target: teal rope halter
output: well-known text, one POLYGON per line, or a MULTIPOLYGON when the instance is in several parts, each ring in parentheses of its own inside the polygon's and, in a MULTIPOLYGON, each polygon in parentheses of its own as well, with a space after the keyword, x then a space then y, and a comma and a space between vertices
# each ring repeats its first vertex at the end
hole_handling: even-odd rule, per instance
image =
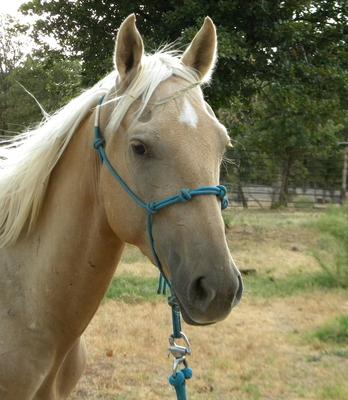
POLYGON ((176 195, 165 198, 164 200, 146 203, 129 187, 110 162, 105 151, 105 142, 100 127, 100 107, 104 101, 104 96, 102 96, 97 106, 94 130, 94 140, 93 147, 98 153, 101 161, 107 168, 111 174, 136 204, 147 212, 147 232, 152 253, 156 264, 160 272, 160 278, 158 292, 165 292, 166 285, 171 289, 171 295, 168 302, 172 309, 173 334, 169 337, 170 345, 169 350, 175 358, 174 363, 173 373, 169 380, 170 384, 175 388, 178 400, 187 400, 185 381, 192 377, 192 370, 188 368, 185 356, 191 354, 190 344, 186 336, 181 329, 181 316, 179 304, 173 291, 170 282, 164 273, 162 265, 156 250, 155 241, 153 234, 153 216, 163 208, 180 203, 185 203, 197 196, 206 195, 216 195, 221 201, 221 208, 225 209, 228 205, 227 189, 222 185, 212 186, 205 186, 195 189, 183 189, 176 195), (180 346, 175 343, 175 339, 183 339, 186 346, 180 346), (181 363, 185 367, 180 371, 176 371, 181 363))

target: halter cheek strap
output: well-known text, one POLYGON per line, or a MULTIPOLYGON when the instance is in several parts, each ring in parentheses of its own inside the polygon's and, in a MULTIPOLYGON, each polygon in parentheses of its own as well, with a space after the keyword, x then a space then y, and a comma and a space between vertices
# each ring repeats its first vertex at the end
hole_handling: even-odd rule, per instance
POLYGON ((190 201, 195 197, 203 195, 213 195, 218 197, 221 201, 221 208, 224 209, 228 207, 228 200, 227 191, 224 185, 210 186, 205 186, 195 189, 190 189, 184 188, 177 194, 156 202, 145 202, 129 187, 110 162, 105 151, 105 141, 100 128, 100 107, 104 99, 103 95, 98 104, 96 110, 94 130, 94 140, 93 147, 98 153, 101 161, 107 168, 111 174, 137 205, 145 210, 147 214, 147 231, 149 242, 155 262, 160 272, 160 276, 158 293, 165 293, 166 285, 171 289, 171 295, 168 302, 172 309, 173 334, 169 338, 170 345, 169 350, 174 357, 174 361, 173 374, 168 381, 174 386, 178 400, 186 400, 186 393, 185 380, 190 379, 192 375, 192 370, 187 366, 186 355, 191 355, 191 350, 189 342, 186 336, 181 329, 181 317, 180 308, 170 282, 164 273, 162 265, 156 250, 155 240, 153 234, 153 221, 154 215, 164 208, 173 205, 190 201), (183 339, 186 346, 180 346, 175 343, 175 339, 183 339), (177 368, 183 363, 184 367, 180 372, 177 368))

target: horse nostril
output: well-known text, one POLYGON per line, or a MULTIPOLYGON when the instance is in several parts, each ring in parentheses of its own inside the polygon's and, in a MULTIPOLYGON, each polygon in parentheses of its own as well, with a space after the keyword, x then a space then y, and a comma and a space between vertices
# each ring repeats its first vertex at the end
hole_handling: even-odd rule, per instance
POLYGON ((238 287, 235 296, 233 300, 232 305, 233 306, 237 305, 240 301, 243 293, 243 281, 240 275, 238 275, 238 287))
POLYGON ((215 297, 216 291, 209 286, 207 281, 205 277, 200 277, 191 283, 189 297, 192 303, 196 305, 203 313, 208 308, 212 301, 215 297))

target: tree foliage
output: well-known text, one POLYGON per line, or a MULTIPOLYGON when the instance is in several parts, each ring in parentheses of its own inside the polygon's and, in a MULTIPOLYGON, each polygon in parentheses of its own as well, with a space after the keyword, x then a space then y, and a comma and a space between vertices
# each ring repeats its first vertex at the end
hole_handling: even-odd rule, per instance
MULTIPOLYGON (((337 153, 336 142, 342 139, 347 131, 348 87, 348 6, 346 0, 266 0, 251 2, 243 0, 170 0, 163 2, 148 0, 141 1, 81 0, 72 1, 58 0, 31 0, 22 6, 22 12, 37 16, 33 32, 36 41, 46 54, 50 54, 43 39, 47 35, 53 37, 61 47, 46 70, 58 68, 56 63, 61 62, 63 79, 58 86, 67 87, 72 84, 74 67, 81 66, 81 81, 75 80, 83 86, 92 85, 113 67, 112 55, 117 28, 125 17, 133 11, 137 16, 139 29, 144 36, 148 50, 153 50, 164 44, 180 38, 177 44, 181 48, 189 43, 206 15, 210 15, 217 26, 219 41, 219 57, 214 78, 206 93, 210 101, 228 127, 235 142, 235 149, 231 156, 248 155, 249 159, 257 158, 267 160, 267 174, 281 176, 285 203, 288 182, 295 167, 304 173, 308 170, 308 157, 316 156, 329 160, 336 159, 332 155, 337 153), (63 72, 65 68, 71 69, 66 77, 63 72)), ((37 66, 45 69, 41 60, 37 66)), ((28 61, 25 68, 29 68, 32 61, 28 61)), ((47 79, 56 81, 51 74, 47 79)))
POLYGON ((260 82, 274 80, 278 82, 288 82, 298 78, 310 85, 315 71, 308 70, 308 65, 325 66, 328 62, 334 69, 334 64, 339 69, 347 67, 347 53, 346 42, 348 15, 346 1, 316 0, 277 1, 273 0, 265 0, 258 2, 246 2, 242 0, 222 0, 218 2, 210 0, 170 0, 166 2, 159 2, 151 0, 142 1, 80 0, 69 2, 62 0, 49 1, 33 0, 22 6, 23 12, 36 14, 43 17, 36 22, 35 30, 37 39, 43 34, 53 36, 66 51, 82 58, 85 84, 93 83, 112 67, 111 60, 117 28, 125 17, 132 12, 136 14, 141 32, 146 37, 146 41, 152 48, 181 37, 183 43, 188 43, 206 15, 210 15, 218 27, 219 39, 219 60, 212 90, 210 94, 215 106, 223 106, 230 94, 243 95, 248 99, 260 90, 260 82))
POLYGON ((24 56, 24 50, 22 44, 22 35, 27 31, 27 26, 19 23, 16 19, 9 15, 4 14, 0 14, 0 78, 3 79, 12 71, 17 67, 24 56))
POLYGON ((81 64, 76 60, 72 60, 66 57, 59 52, 43 47, 35 50, 31 54, 27 54, 25 35, 28 30, 28 26, 21 24, 14 17, 3 15, 1 17, 2 23, 0 33, 0 135, 11 135, 24 130, 42 119, 42 114, 39 106, 32 96, 38 101, 47 112, 53 112, 70 100, 81 88, 81 64))
POLYGON ((24 55, 23 50, 21 34, 25 31, 25 27, 21 25, 11 16, 4 14, 0 14, 0 133, 7 129, 7 125, 5 122, 5 114, 8 107, 8 99, 6 95, 9 88, 8 77, 18 66, 22 60, 24 55))
POLYGON ((19 132, 31 125, 34 125, 43 118, 40 108, 36 102, 24 89, 24 88, 32 94, 47 113, 52 113, 65 104, 81 90, 80 85, 80 64, 76 61, 72 61, 63 57, 58 54, 53 53, 43 59, 36 56, 28 57, 25 62, 13 71, 7 78, 7 82, 8 90, 3 94, 7 99, 7 107, 3 116, 7 123, 9 132, 19 132))

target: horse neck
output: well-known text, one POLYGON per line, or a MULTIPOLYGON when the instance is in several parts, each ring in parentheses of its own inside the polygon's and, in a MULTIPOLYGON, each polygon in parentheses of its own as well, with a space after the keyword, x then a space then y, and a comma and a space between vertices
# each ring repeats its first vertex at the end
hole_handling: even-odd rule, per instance
POLYGON ((44 302, 54 316, 55 320, 69 327, 69 332, 81 333, 85 328, 92 317, 105 293, 123 249, 123 244, 110 229, 105 216, 103 205, 98 194, 98 179, 100 163, 92 145, 93 141, 92 117, 88 117, 75 133, 69 145, 51 175, 44 202, 35 232, 27 241, 30 245, 33 263, 28 280, 31 285, 38 286, 40 281, 45 283, 45 293, 41 293, 44 302))

